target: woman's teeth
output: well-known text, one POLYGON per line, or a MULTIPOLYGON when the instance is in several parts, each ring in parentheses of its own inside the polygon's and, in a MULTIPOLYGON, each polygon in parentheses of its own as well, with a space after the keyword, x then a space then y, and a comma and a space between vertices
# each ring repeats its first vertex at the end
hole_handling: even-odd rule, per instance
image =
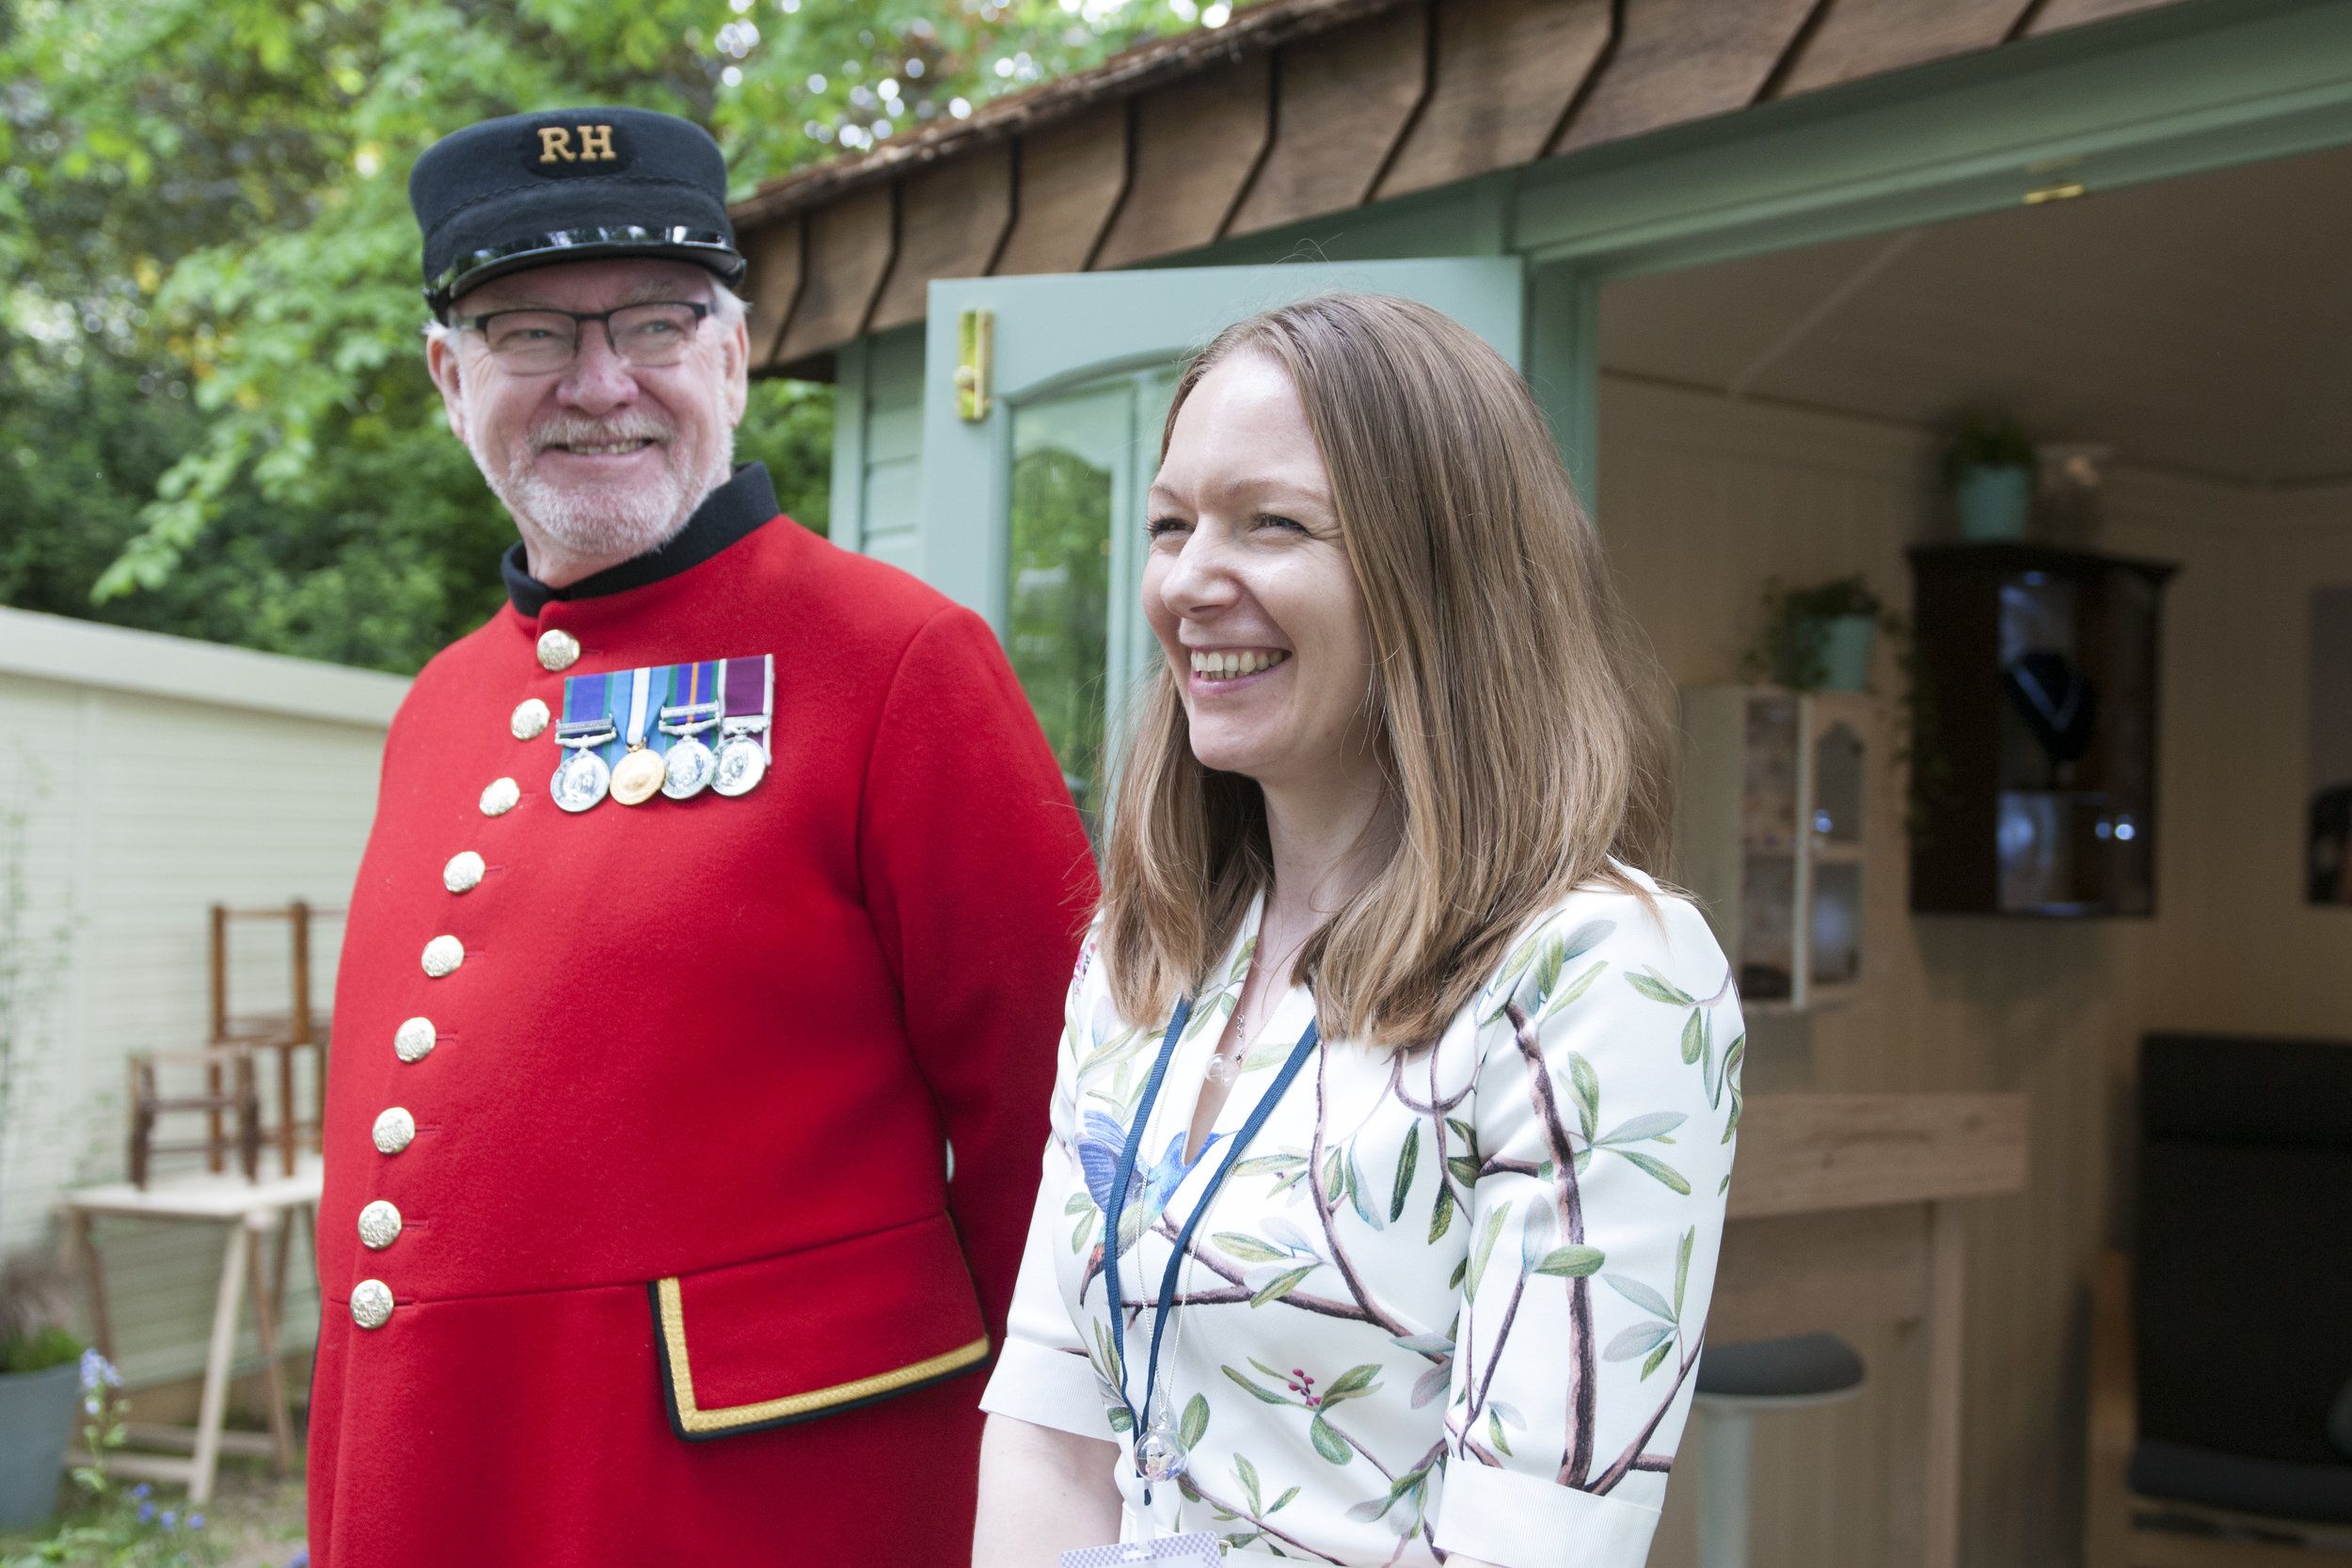
POLYGON ((1271 668, 1290 657, 1288 650, 1255 650, 1244 651, 1191 652, 1191 672, 1212 680, 1232 678, 1253 673, 1271 668))

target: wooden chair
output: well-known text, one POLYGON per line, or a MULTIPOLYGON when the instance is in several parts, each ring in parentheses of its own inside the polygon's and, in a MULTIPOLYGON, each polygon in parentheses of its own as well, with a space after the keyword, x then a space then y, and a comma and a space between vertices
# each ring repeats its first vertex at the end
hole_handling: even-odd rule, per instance
MULTIPOLYGON (((211 907, 211 1044, 217 1048, 242 1048, 269 1056, 275 1081, 275 1114, 264 1139, 277 1147, 281 1174, 294 1175, 300 1153, 319 1151, 323 1128, 326 1032, 324 1022, 313 1015, 311 975, 311 935, 314 919, 338 917, 342 911, 316 908, 297 899, 280 908, 235 909, 217 904, 211 907), (229 995, 230 941, 233 924, 283 922, 290 935, 290 993, 284 1013, 232 1014, 229 995), (305 1053, 311 1056, 311 1094, 309 1104, 297 1106, 297 1057, 305 1053)), ((217 1138, 222 1131, 216 1115, 213 1132, 217 1138)), ((213 1170, 224 1168, 216 1159, 213 1170)))
POLYGON ((2330 1406, 2352 1375, 2352 1043, 2151 1035, 2142 1049, 2137 1255, 2105 1254, 2094 1275, 2086 1523, 2088 1568, 2352 1568, 2352 1453, 2340 1452, 2328 1432, 2330 1406))
POLYGON ((262 1120, 253 1053, 248 1048, 230 1046, 194 1051, 137 1053, 129 1057, 130 1108, 129 1166, 132 1183, 142 1191, 148 1187, 154 1156, 202 1153, 210 1170, 220 1172, 232 1153, 248 1182, 259 1179, 262 1120), (157 1123, 164 1116, 204 1113, 208 1126, 205 1137, 157 1142, 157 1123), (201 1091, 169 1093, 163 1069, 173 1065, 200 1068, 205 1086, 201 1091), (224 1128, 232 1119, 233 1131, 224 1128))

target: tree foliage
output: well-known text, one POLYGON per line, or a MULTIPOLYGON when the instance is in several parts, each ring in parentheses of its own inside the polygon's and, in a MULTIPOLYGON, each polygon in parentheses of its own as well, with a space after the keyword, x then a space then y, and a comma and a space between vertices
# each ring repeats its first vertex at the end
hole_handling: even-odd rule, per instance
MULTIPOLYGON (((1187 0, 0 0, 0 602, 406 671, 500 602, 493 558, 513 533, 442 418, 421 362, 418 235, 405 198, 408 166, 440 135, 487 116, 598 102, 680 112, 711 129, 727 150, 737 192, 846 148, 855 150, 1041 77, 1091 64, 1143 34, 1193 21, 1187 0)), ((771 462, 788 512, 823 528, 830 389, 776 381, 757 387, 739 451, 771 462)))

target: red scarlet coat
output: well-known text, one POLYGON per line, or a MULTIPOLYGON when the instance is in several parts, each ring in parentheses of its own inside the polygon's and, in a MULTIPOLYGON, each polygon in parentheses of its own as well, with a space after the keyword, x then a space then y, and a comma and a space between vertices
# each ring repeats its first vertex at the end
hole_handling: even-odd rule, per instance
POLYGON ((685 571, 618 593, 505 610, 426 667, 389 732, 378 815, 352 902, 335 1008, 319 1255, 324 1318, 311 1405, 309 1546, 317 1568, 486 1568, 817 1561, 933 1568, 969 1553, 982 1382, 988 1346, 1000 1343, 1043 1145, 1060 1004, 1094 883, 1084 831, 1023 696, 986 625, 912 578, 776 519, 685 571), (516 739, 509 714, 531 696, 561 714, 563 679, 533 654, 546 629, 567 630, 583 649, 570 673, 773 653, 773 765, 751 793, 561 812, 548 799, 553 734, 516 739), (398 1208, 399 1234, 379 1251, 361 1245, 357 1218, 376 1199, 398 1208), (390 1288, 389 1321, 362 1329, 347 1305, 362 1280, 390 1288), (414 1140, 387 1155, 371 1130, 395 1105, 413 1116, 414 1140), (488 867, 470 892, 445 890, 444 863, 472 848, 488 867), (420 956, 441 934, 462 942, 462 966, 429 979, 420 956), (394 1033, 417 1016, 435 1024, 430 1054, 403 1061, 394 1033), (521 785, 519 806, 485 816, 479 799, 501 776, 521 785))

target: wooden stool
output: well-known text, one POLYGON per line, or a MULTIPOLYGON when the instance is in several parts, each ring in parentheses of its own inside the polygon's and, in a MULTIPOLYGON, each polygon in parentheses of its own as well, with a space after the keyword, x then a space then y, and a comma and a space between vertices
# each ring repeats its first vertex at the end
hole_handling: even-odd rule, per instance
POLYGON ((193 1051, 135 1053, 129 1057, 130 1093, 129 1166, 132 1184, 142 1191, 148 1187, 153 1155, 202 1152, 210 1171, 220 1172, 232 1149, 246 1181, 258 1180, 261 1139, 261 1111, 252 1051, 239 1046, 193 1051), (203 1138, 160 1143, 155 1140, 156 1122, 163 1115, 201 1112, 208 1117, 208 1132, 203 1138), (160 1086, 158 1068, 166 1064, 190 1064, 203 1068, 206 1086, 199 1093, 166 1094, 160 1086), (234 1117, 234 1132, 224 1134, 225 1117, 234 1117))

